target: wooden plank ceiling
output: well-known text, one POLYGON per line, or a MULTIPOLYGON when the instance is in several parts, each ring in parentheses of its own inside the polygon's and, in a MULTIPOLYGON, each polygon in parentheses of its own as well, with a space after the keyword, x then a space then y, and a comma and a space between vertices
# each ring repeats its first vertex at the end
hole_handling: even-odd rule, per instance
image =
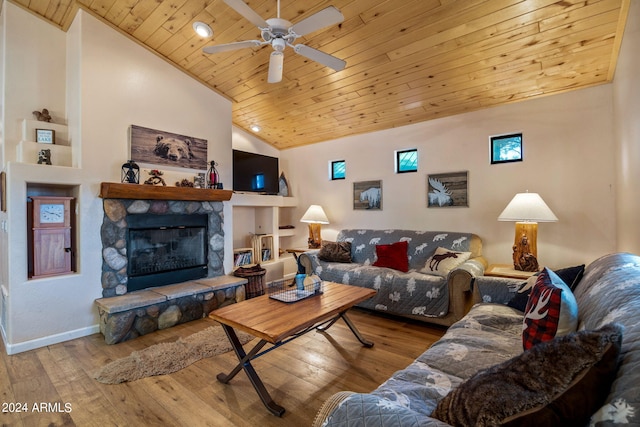
MULTIPOLYGON (((281 17, 294 23, 330 5, 336 6, 346 18, 342 23, 310 34, 296 41, 346 60, 346 69, 336 72, 298 55, 290 48, 286 48, 283 81, 276 84, 266 83, 271 46, 266 46, 208 55, 201 51, 204 46, 260 38, 260 31, 221 0, 11 0, 66 31, 80 7, 167 60, 212 89, 233 100, 233 124, 249 131, 251 124, 259 124, 263 130, 256 136, 281 149, 405 125, 494 106, 606 83, 612 80, 630 0, 281 0, 281 17), (204 39, 195 34, 192 28, 193 21, 205 21, 214 29, 214 38, 204 39)), ((265 19, 277 16, 277 0, 246 0, 247 4, 265 19)))

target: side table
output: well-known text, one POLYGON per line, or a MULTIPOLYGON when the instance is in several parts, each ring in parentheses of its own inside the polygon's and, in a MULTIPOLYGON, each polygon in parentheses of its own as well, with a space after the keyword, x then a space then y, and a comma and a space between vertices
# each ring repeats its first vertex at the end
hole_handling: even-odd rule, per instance
POLYGON ((538 272, 529 272, 517 270, 513 268, 513 265, 507 264, 491 264, 484 273, 484 276, 510 278, 527 280, 527 279, 538 272))

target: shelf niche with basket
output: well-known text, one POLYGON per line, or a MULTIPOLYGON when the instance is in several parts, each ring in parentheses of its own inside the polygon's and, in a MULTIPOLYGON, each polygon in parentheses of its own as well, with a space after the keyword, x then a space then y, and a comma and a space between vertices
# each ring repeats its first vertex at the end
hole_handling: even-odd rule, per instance
POLYGON ((297 205, 297 198, 291 197, 234 193, 231 203, 233 208, 233 240, 234 254, 238 251, 248 247, 254 248, 253 263, 260 263, 269 270, 268 280, 275 276, 271 270, 277 271, 286 278, 293 278, 297 270, 296 262, 292 255, 282 252, 291 246, 291 241, 295 236, 296 228, 280 228, 281 225, 294 225, 293 214, 297 205), (261 236, 259 252, 255 250, 253 236, 261 236), (263 249, 269 249, 270 253, 266 261, 262 261, 263 249))

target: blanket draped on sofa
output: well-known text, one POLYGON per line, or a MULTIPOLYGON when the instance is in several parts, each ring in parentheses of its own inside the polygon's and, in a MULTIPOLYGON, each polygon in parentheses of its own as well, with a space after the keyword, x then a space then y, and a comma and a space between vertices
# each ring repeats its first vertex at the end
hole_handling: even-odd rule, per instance
POLYGON ((360 307, 402 315, 410 315, 431 318, 443 317, 449 313, 450 302, 447 276, 423 273, 429 258, 439 246, 461 252, 469 252, 472 234, 465 233, 421 231, 390 229, 386 230, 346 229, 339 233, 337 241, 351 243, 352 263, 330 262, 319 259, 317 252, 309 252, 304 255, 310 258, 314 273, 318 275, 324 280, 374 289, 378 292, 374 297, 359 304, 360 307), (376 260, 376 245, 390 244, 406 240, 408 244, 407 254, 409 267, 408 272, 372 266, 376 260))

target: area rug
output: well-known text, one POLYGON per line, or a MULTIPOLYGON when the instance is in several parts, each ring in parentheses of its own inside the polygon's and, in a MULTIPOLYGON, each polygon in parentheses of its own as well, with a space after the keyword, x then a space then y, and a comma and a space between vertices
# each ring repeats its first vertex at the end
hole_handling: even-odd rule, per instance
MULTIPOLYGON (((231 351, 232 347, 221 326, 211 326, 201 331, 184 338, 180 338, 174 342, 156 344, 142 350, 132 352, 128 357, 122 358, 109 363, 95 372, 93 376, 97 381, 107 384, 118 384, 124 382, 132 381, 147 377, 172 373, 180 370, 202 359, 231 351)), ((240 341, 243 345, 256 337, 242 332, 237 332, 240 341)))

